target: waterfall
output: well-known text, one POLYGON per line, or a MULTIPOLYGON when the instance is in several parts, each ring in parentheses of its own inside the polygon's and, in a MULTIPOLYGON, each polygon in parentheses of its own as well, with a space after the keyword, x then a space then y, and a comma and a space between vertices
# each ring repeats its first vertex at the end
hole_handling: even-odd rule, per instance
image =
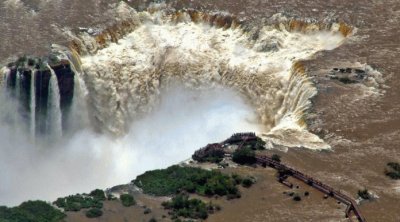
POLYGON ((19 113, 20 107, 21 89, 21 75, 19 71, 17 70, 16 74, 15 83, 15 92, 14 97, 15 95, 14 105, 15 113, 13 114, 14 116, 14 122, 15 128, 16 130, 19 126, 20 120, 20 111, 19 113))
POLYGON ((47 114, 48 112, 47 121, 47 132, 49 132, 49 134, 50 138, 54 139, 59 138, 62 136, 62 115, 60 107, 60 95, 57 77, 53 69, 48 65, 47 66, 50 71, 51 75, 49 83, 48 101, 47 108, 47 114))
POLYGON ((35 138, 36 122, 36 96, 35 79, 36 71, 34 68, 31 72, 31 77, 30 96, 30 120, 31 118, 30 127, 30 132, 33 139, 35 138))
POLYGON ((87 109, 86 99, 87 93, 88 93, 84 82, 81 76, 81 72, 77 69, 74 62, 69 58, 71 70, 74 74, 74 93, 72 103, 71 111, 70 115, 68 119, 68 128, 74 132, 79 129, 86 128, 90 125, 89 120, 87 109))
POLYGON ((11 71, 11 70, 7 68, 3 68, 2 70, 1 68, 1 73, 3 77, 3 79, 0 85, 1 85, 3 92, 1 93, 5 93, 7 92, 7 88, 8 84, 11 71))

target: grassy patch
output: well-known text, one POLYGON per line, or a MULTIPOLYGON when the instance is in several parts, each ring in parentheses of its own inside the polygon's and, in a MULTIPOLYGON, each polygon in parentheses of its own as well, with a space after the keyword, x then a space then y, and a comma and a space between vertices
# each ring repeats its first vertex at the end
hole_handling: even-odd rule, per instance
POLYGON ((149 171, 137 177, 133 182, 137 186, 143 189, 144 193, 160 196, 165 196, 177 194, 183 191, 190 193, 196 193, 200 195, 210 196, 217 195, 221 196, 228 195, 237 195, 239 192, 236 186, 236 182, 231 176, 225 175, 218 171, 208 171, 203 169, 190 167, 183 167, 175 165, 166 169, 149 171))
POLYGON ((27 201, 18 206, 19 207, 8 208, 4 206, 0 206, 0 221, 3 222, 56 222, 62 220, 66 215, 61 212, 60 210, 56 209, 47 203, 43 201, 27 201))

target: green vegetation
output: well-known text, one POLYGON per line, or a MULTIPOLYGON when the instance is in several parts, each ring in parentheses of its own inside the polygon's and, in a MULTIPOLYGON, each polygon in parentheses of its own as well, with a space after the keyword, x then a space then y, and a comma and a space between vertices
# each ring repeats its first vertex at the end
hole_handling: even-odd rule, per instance
POLYGON ((252 186, 255 182, 255 178, 251 177, 242 178, 242 177, 236 174, 232 174, 232 178, 234 179, 236 185, 237 185, 241 184, 242 186, 243 187, 248 188, 252 186))
POLYGON ((120 199, 123 206, 128 207, 136 204, 136 202, 133 196, 129 194, 122 194, 121 196, 120 194, 120 199))
POLYGON ((183 191, 190 193, 196 193, 200 195, 210 196, 217 195, 221 196, 228 195, 238 195, 239 192, 236 186, 235 180, 231 177, 215 170, 209 171, 203 169, 190 167, 183 167, 175 165, 166 169, 149 171, 137 177, 133 182, 137 187, 142 188, 145 193, 160 196, 164 196, 177 194, 183 191))
POLYGON ((72 195, 62 198, 58 198, 54 203, 57 207, 62 208, 66 211, 79 211, 82 209, 95 208, 99 208, 99 209, 103 207, 103 202, 106 198, 104 192, 104 191, 97 189, 93 191, 88 195, 84 194, 80 194, 72 195))
POLYGON ((89 209, 86 213, 86 217, 90 218, 94 218, 102 216, 103 213, 102 210, 101 210, 97 208, 91 208, 93 209, 89 209))
POLYGON ((232 178, 234 179, 236 185, 237 184, 241 184, 243 180, 241 176, 237 174, 232 174, 232 178))
POLYGON ((367 200, 371 199, 371 195, 369 193, 367 189, 362 189, 364 190, 359 190, 358 192, 358 196, 363 199, 366 200, 367 200))
POLYGON ((243 187, 247 188, 251 187, 254 183, 254 181, 250 178, 247 178, 243 179, 242 183, 241 183, 243 187))
POLYGON ((385 170, 385 174, 392 179, 399 180, 400 178, 400 163, 392 162, 391 162, 387 163, 387 165, 388 169, 385 170))
POLYGON ((273 154, 271 158, 273 160, 277 162, 281 162, 281 156, 277 155, 278 154, 273 154))
POLYGON ((0 221, 3 222, 55 222, 59 221, 65 217, 66 215, 61 212, 60 210, 56 209, 47 203, 43 201, 27 201, 18 206, 19 207, 8 208, 4 206, 0 206, 0 221))
POLYGON ((244 147, 251 148, 253 150, 264 150, 265 148, 265 144, 267 143, 260 138, 258 136, 256 140, 253 140, 247 141, 244 143, 244 147))
POLYGON ((103 201, 107 199, 106 198, 104 191, 99 189, 94 189, 96 190, 91 191, 89 195, 90 196, 97 200, 103 201))
POLYGON ((296 194, 293 196, 293 200, 296 201, 301 201, 301 199, 300 195, 296 194))
POLYGON ((255 153, 252 149, 245 147, 243 148, 242 148, 235 150, 232 156, 232 160, 237 163, 240 164, 246 164, 250 165, 256 163, 256 160, 255 153))
POLYGON ((116 200, 117 198, 111 194, 108 194, 107 196, 107 200, 110 200, 108 201, 112 200, 116 200))
POLYGON ((198 199, 189 199, 188 195, 179 194, 170 201, 164 202, 162 204, 165 209, 171 210, 170 213, 172 215, 172 219, 177 219, 180 217, 196 219, 203 219, 203 220, 207 218, 209 213, 213 213, 220 208, 210 202, 211 203, 207 204, 202 201, 198 199))
POLYGON ((277 173, 277 177, 278 179, 282 178, 286 178, 288 176, 292 175, 292 172, 290 170, 286 169, 278 169, 277 173))
POLYGON ((214 147, 210 146, 199 150, 195 152, 192 156, 192 159, 199 162, 204 162, 219 163, 223 160, 225 153, 223 149, 218 147, 214 147))
POLYGON ((350 84, 357 83, 357 81, 353 80, 348 77, 341 77, 337 79, 339 80, 339 81, 345 84, 350 84))

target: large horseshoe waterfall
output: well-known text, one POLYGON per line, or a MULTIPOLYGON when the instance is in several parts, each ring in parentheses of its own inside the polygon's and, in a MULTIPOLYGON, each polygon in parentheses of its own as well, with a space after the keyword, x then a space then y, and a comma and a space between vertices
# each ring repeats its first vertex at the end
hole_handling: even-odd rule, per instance
MULTIPOLYGON (((165 166, 188 157, 198 147, 210 141, 218 141, 237 131, 254 131, 269 143, 292 147, 303 147, 311 149, 330 149, 328 145, 316 135, 308 132, 304 117, 311 105, 310 99, 318 93, 302 62, 320 51, 333 49, 341 45, 352 31, 351 27, 335 22, 322 23, 292 19, 279 15, 275 16, 275 23, 256 26, 239 20, 232 15, 191 10, 173 11, 158 7, 138 12, 121 3, 125 18, 109 28, 94 33, 84 29, 68 33, 70 40, 68 46, 52 45, 52 50, 46 57, 23 56, 5 65, 1 71, 2 79, 0 118, 2 133, 11 139, 3 144, 7 155, 21 155, 13 148, 22 144, 25 150, 20 160, 22 165, 28 166, 18 173, 25 175, 35 174, 36 178, 45 178, 51 175, 56 181, 45 180, 52 189, 49 193, 34 180, 30 185, 38 189, 37 193, 5 194, 8 188, 0 189, 5 201, 13 202, 28 198, 42 197, 51 198, 57 195, 73 193, 91 186, 107 186, 125 181, 134 175, 148 169, 165 166), (77 178, 88 183, 69 185, 67 189, 60 188, 77 178), (180 137, 180 141, 167 139, 180 137), (45 157, 50 163, 41 162, 45 157)), ((13 178, 9 184, 24 184, 20 178, 13 178)), ((7 167, 7 158, 2 156, 0 163, 7 167)))

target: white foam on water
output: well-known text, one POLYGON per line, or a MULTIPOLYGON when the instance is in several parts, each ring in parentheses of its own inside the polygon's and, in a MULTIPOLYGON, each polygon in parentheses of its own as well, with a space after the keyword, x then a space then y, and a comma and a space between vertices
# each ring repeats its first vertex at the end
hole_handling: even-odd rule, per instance
POLYGON ((281 128, 285 126, 290 131, 302 131, 295 134, 303 138, 296 138, 296 143, 303 140, 313 139, 299 145, 307 148, 318 149, 330 148, 317 137, 307 133, 305 127, 297 124, 311 104, 309 100, 318 92, 307 76, 296 73, 291 69, 297 61, 308 58, 320 50, 331 50, 343 42, 344 38, 340 33, 324 31, 309 33, 290 32, 269 27, 261 28, 258 40, 252 40, 249 35, 239 28, 233 29, 225 29, 214 27, 204 23, 194 23, 188 18, 183 22, 172 22, 169 17, 159 13, 151 14, 144 12, 135 14, 140 23, 137 29, 115 43, 110 43, 106 48, 98 50, 99 46, 91 36, 79 36, 90 54, 82 57, 83 78, 87 86, 90 112, 96 119, 95 126, 102 131, 122 135, 126 132, 131 121, 151 111, 158 100, 161 88, 168 87, 170 79, 180 79, 187 88, 207 90, 217 86, 228 87, 242 94, 254 108, 264 126, 263 134, 267 135, 277 131, 270 131, 275 127, 281 128))

